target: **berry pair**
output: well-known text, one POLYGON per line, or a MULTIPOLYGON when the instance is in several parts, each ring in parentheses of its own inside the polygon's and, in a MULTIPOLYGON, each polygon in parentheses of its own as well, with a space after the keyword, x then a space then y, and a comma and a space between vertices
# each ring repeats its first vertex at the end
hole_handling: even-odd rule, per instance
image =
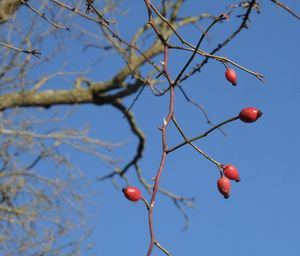
POLYGON ((231 188, 230 180, 234 180, 237 182, 241 181, 240 180, 240 177, 237 169, 234 165, 230 164, 223 166, 223 172, 221 176, 218 180, 217 182, 217 186, 219 191, 226 199, 229 198, 230 192, 230 186, 231 188))

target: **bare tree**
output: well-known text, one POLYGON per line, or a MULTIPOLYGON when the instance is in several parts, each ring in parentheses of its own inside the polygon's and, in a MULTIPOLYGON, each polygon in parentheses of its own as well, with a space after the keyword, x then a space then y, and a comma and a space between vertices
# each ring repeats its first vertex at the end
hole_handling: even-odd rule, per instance
MULTIPOLYGON (((78 245, 85 235, 74 241, 62 243, 73 229, 84 223, 81 207, 81 196, 78 190, 78 178, 82 182, 82 174, 72 160, 60 153, 62 147, 92 155, 107 163, 111 171, 98 180, 121 178, 129 185, 128 172, 134 172, 141 183, 151 195, 150 202, 143 198, 147 206, 149 219, 150 241, 147 255, 151 256, 154 245, 168 255, 172 255, 155 239, 152 219, 155 200, 158 192, 169 197, 187 220, 183 206, 193 207, 193 198, 176 195, 160 186, 160 181, 167 155, 185 145, 189 145, 214 164, 223 177, 223 165, 202 151, 192 142, 206 136, 230 122, 237 120, 238 116, 217 124, 212 123, 204 108, 192 99, 184 90, 184 82, 197 73, 211 60, 221 63, 227 69, 231 67, 242 70, 262 81, 264 76, 253 69, 219 54, 222 48, 234 40, 236 36, 247 28, 250 18, 261 11, 259 1, 254 0, 241 2, 223 9, 224 13, 212 14, 204 12, 199 15, 180 16, 185 0, 165 0, 156 5, 147 0, 144 1, 145 22, 130 38, 118 30, 119 21, 127 14, 119 5, 119 1, 71 1, 45 0, 41 1, 9 0, 0 0, 0 50, 1 54, 0 67, 0 141, 1 145, 0 158, 0 243, 3 255, 74 255, 79 252, 78 245), (107 105, 121 112, 138 142, 134 155, 124 164, 111 157, 110 152, 124 143, 114 143, 90 136, 88 127, 65 128, 65 122, 81 105, 90 104, 98 107, 107 105), (153 183, 146 181, 139 166, 145 147, 145 137, 135 119, 132 108, 144 90, 149 90, 157 97, 169 94, 169 110, 160 128, 163 144, 160 164, 153 183), (120 68, 115 70, 111 77, 104 76, 101 81, 95 80, 90 75, 94 69, 94 63, 78 58, 80 62, 86 62, 83 69, 69 71, 68 57, 78 54, 69 44, 73 40, 85 50, 93 49, 98 58, 109 58, 114 54, 120 57, 120 68), (174 92, 183 94, 187 102, 196 106, 203 114, 211 128, 207 132, 188 139, 175 117, 174 110, 175 105, 174 92), (208 53, 201 46, 211 29, 230 19, 233 10, 240 12, 237 18, 239 23, 233 32, 225 37, 208 53), (184 52, 189 57, 175 77, 170 74, 168 61, 171 51, 184 52), (168 127, 172 122, 182 137, 183 142, 172 148, 168 147, 167 136, 168 127), (187 40, 180 31, 195 25, 199 31, 199 40, 195 45, 187 40), (56 175, 51 175, 42 168, 44 162, 50 162, 56 175), (131 105, 125 106, 124 99, 135 95, 131 105), (52 64, 60 58, 60 66, 54 71, 52 64), (192 67, 192 61, 198 58, 200 62, 192 67), (201 25, 203 21, 210 24, 205 27, 201 25)), ((284 4, 278 1, 271 1, 298 19, 298 15, 284 4)))

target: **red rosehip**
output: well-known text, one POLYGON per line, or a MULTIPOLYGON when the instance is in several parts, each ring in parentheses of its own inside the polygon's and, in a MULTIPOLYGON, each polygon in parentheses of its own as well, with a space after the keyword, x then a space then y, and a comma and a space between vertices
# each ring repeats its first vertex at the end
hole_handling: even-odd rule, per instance
POLYGON ((253 107, 247 107, 240 111, 239 115, 239 119, 244 122, 248 123, 255 122, 258 118, 262 116, 263 113, 258 109, 253 107))
POLYGON ((231 164, 229 164, 223 167, 223 172, 226 177, 231 180, 235 180, 237 182, 241 181, 240 180, 239 174, 237 168, 231 164))
POLYGON ((236 86, 237 84, 237 77, 236 72, 232 69, 227 69, 225 73, 225 76, 228 81, 232 83, 233 86, 236 86))
POLYGON ((124 194, 124 195, 128 200, 133 201, 137 201, 141 199, 141 193, 139 189, 135 187, 131 186, 127 187, 124 187, 122 190, 124 194))
POLYGON ((224 197, 225 199, 229 198, 230 188, 230 181, 227 177, 223 176, 219 178, 217 182, 217 186, 219 191, 224 197))

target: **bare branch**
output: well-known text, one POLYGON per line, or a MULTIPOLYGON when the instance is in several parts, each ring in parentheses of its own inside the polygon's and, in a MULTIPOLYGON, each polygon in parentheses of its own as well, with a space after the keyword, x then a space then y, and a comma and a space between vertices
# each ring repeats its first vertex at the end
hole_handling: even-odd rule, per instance
POLYGON ((6 47, 13 50, 24 53, 32 55, 36 57, 39 57, 41 54, 37 49, 29 50, 22 49, 14 46, 13 45, 2 42, 0 42, 0 45, 4 47, 6 47))
POLYGON ((278 6, 282 8, 289 13, 294 17, 299 20, 300 20, 300 15, 295 12, 288 7, 288 6, 277 0, 272 0, 270 1, 274 3, 278 6))

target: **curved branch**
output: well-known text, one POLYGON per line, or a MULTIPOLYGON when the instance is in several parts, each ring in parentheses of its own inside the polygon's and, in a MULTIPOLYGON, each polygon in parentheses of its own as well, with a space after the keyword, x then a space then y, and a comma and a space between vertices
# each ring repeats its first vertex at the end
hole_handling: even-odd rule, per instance
POLYGON ((128 109, 122 104, 121 100, 116 100, 111 103, 111 105, 115 107, 122 112, 125 118, 126 118, 133 133, 138 139, 138 144, 135 155, 131 161, 122 169, 118 169, 104 176, 98 178, 97 180, 103 181, 103 180, 107 179, 112 178, 116 175, 123 177, 130 167, 135 166, 137 166, 138 161, 142 158, 144 149, 145 147, 145 137, 141 129, 139 129, 134 118, 134 116, 132 112, 128 111, 128 109))
POLYGON ((299 20, 300 20, 300 15, 295 12, 286 5, 280 2, 281 1, 273 0, 269 0, 278 6, 282 8, 293 16, 299 20))
POLYGON ((134 116, 132 112, 128 111, 126 107, 122 104, 120 100, 116 100, 111 104, 118 109, 123 113, 129 124, 132 132, 135 134, 139 141, 135 156, 133 158, 122 170, 118 175, 123 176, 129 168, 137 164, 138 161, 142 158, 144 149, 145 147, 145 137, 141 129, 139 129, 134 118, 134 116))

